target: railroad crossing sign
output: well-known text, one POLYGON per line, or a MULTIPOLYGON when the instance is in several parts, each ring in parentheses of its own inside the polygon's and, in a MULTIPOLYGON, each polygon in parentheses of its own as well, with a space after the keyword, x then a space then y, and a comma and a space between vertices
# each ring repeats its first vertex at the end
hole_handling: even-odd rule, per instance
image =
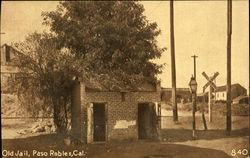
POLYGON ((215 91, 217 88, 214 82, 213 81, 219 74, 217 71, 212 77, 208 77, 206 73, 204 71, 202 74, 208 81, 203 87, 203 92, 205 92, 205 89, 209 86, 211 86, 215 91))
POLYGON ((203 87, 203 93, 204 93, 206 88, 209 86, 210 86, 208 96, 209 94, 208 99, 208 104, 209 118, 209 122, 212 122, 212 110, 211 101, 212 91, 211 93, 212 87, 215 91, 217 89, 216 84, 213 82, 215 79, 219 74, 218 72, 214 73, 215 74, 211 77, 207 77, 209 76, 204 72, 202 74, 208 81, 203 87))

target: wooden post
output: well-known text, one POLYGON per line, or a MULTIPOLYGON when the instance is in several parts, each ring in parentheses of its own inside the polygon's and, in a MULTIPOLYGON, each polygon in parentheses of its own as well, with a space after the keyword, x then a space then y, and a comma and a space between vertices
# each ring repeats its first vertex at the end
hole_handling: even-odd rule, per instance
POLYGON ((157 119, 156 123, 157 125, 157 139, 160 140, 161 140, 161 106, 162 105, 158 104, 158 102, 155 102, 155 111, 157 119))
POLYGON ((87 143, 92 143, 93 141, 93 128, 94 130, 93 121, 93 103, 90 103, 87 107, 87 143))
MULTIPOLYGON (((194 55, 192 56, 190 56, 194 58, 194 78, 196 81, 196 58, 199 56, 194 55)), ((194 95, 196 96, 194 96, 195 98, 194 102, 195 100, 195 107, 194 105, 195 113, 197 111, 196 102, 197 96, 197 92, 196 91, 194 95)))
POLYGON ((209 122, 212 122, 212 103, 211 99, 212 93, 211 86, 209 86, 209 99, 208 97, 209 101, 208 99, 208 104, 209 118, 209 122))
MULTIPOLYGON (((202 106, 202 120, 203 120, 204 128, 205 130, 207 130, 207 124, 206 124, 205 114, 204 114, 204 111, 205 111, 205 93, 203 97, 203 106, 202 106)), ((204 93, 204 92, 203 92, 204 93)))
POLYGON ((174 32, 174 11, 173 0, 170 0, 170 32, 171 54, 171 62, 172 78, 172 99, 173 115, 173 121, 176 122, 178 121, 178 112, 176 98, 176 75, 175 58, 175 49, 174 32))
POLYGON ((227 13, 227 84, 226 88, 227 96, 227 101, 226 105, 227 109, 226 123, 226 127, 227 135, 230 135, 231 133, 231 44, 232 26, 232 0, 228 0, 227 13))
POLYGON ((207 130, 207 126, 205 116, 204 111, 202 111, 202 118, 204 126, 204 130, 207 130))
MULTIPOLYGON (((214 94, 214 105, 216 101, 216 99, 217 95, 216 97, 217 93, 217 90, 215 89, 213 90, 214 94)), ((214 80, 215 85, 217 86, 216 81, 216 77, 214 80)))
POLYGON ((194 55, 192 56, 190 56, 194 58, 194 78, 196 81, 196 58, 199 56, 194 55))
POLYGON ((193 139, 196 139, 196 133, 195 135, 196 125, 195 116, 196 108, 196 104, 195 106, 196 102, 195 94, 192 94, 193 106, 192 114, 193 120, 193 132, 192 133, 193 139))

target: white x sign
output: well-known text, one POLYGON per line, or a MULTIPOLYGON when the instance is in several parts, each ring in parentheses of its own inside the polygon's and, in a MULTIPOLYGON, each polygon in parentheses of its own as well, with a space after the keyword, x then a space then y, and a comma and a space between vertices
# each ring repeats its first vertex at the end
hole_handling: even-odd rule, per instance
POLYGON ((210 79, 204 71, 202 74, 208 81, 203 87, 203 91, 205 91, 205 90, 209 85, 215 89, 216 91, 217 88, 214 82, 213 81, 219 74, 217 71, 210 79))

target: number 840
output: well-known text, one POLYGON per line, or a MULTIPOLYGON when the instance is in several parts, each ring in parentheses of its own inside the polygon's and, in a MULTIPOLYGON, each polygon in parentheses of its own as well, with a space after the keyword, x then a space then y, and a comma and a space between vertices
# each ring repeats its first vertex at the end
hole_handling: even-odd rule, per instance
POLYGON ((231 152, 232 157, 233 156, 240 155, 244 155, 244 156, 248 155, 248 150, 246 149, 241 149, 237 150, 233 149, 231 152))

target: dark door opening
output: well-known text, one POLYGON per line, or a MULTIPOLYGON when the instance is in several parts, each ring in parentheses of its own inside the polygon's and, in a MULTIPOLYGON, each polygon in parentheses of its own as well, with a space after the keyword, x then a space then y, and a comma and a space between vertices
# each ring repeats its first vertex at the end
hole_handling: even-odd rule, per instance
POLYGON ((93 136, 94 141, 105 141, 106 139, 105 140, 106 132, 106 123, 105 119, 106 121, 105 114, 105 104, 101 103, 94 103, 93 106, 93 116, 94 120, 93 118, 94 126, 94 138, 93 136))
POLYGON ((157 118, 155 110, 153 104, 145 103, 142 103, 138 104, 138 138, 141 139, 151 139, 155 138, 156 135, 157 137, 157 118))

